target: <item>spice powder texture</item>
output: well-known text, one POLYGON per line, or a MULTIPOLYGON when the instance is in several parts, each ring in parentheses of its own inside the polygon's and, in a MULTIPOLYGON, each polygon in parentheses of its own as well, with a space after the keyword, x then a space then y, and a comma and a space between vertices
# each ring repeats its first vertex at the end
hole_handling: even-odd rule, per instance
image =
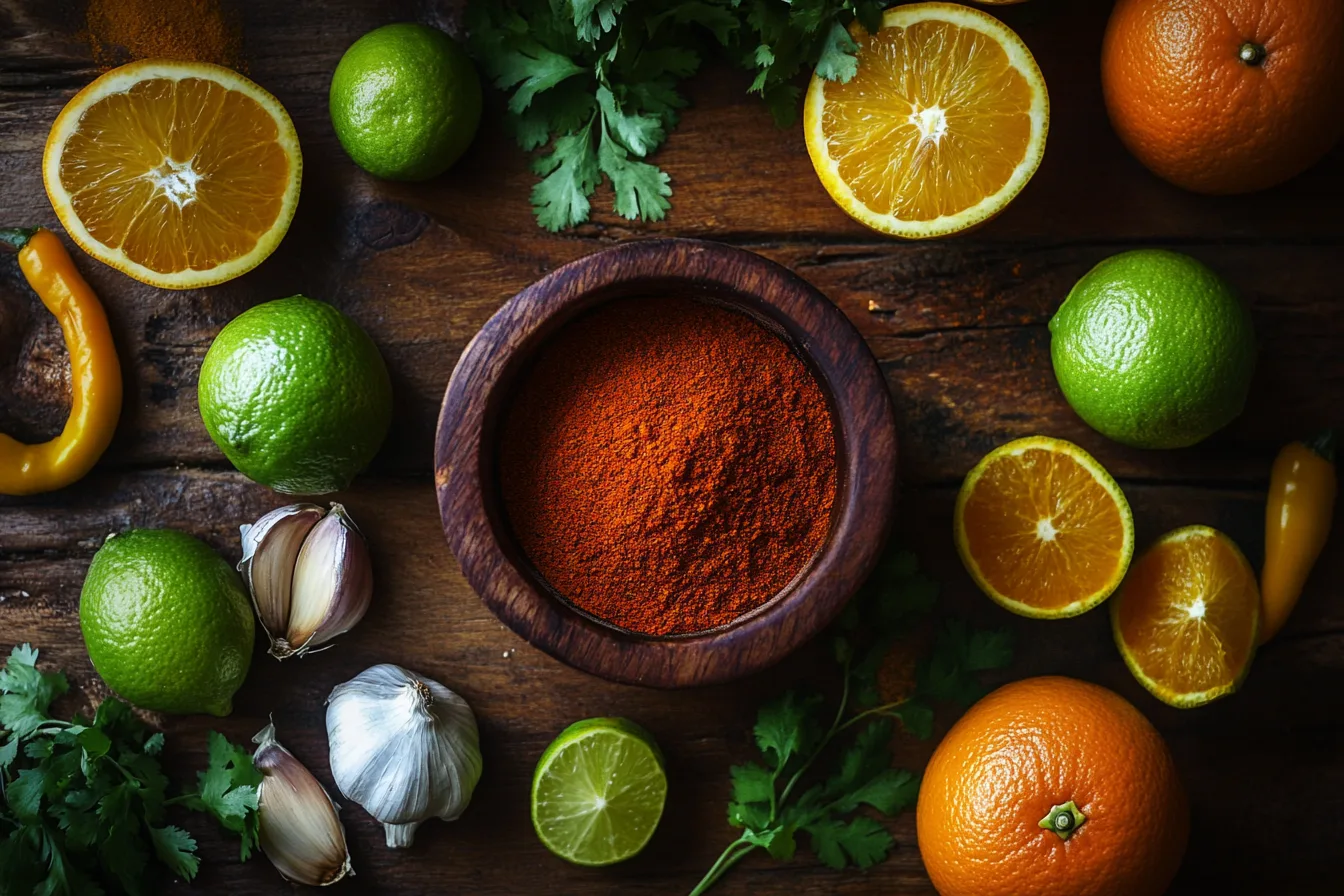
POLYGON ((519 386, 503 425, 499 472, 506 513, 523 550, 552 587, 579 608, 618 627, 650 635, 689 633, 724 625, 772 598, 808 563, 827 537, 837 484, 837 453, 830 412, 816 379, 783 341, 743 314, 685 297, 615 300, 566 326, 545 347, 519 386))

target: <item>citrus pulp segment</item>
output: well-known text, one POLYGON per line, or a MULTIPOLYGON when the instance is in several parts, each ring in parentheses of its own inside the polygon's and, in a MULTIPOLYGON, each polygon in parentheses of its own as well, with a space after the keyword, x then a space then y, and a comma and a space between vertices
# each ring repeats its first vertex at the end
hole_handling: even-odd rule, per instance
POLYGON ((1040 164, 1049 127, 1049 102, 1045 82, 1031 53, 1016 34, 988 13, 949 3, 919 3, 886 10, 881 30, 871 36, 856 21, 850 35, 858 45, 856 74, 845 84, 813 75, 804 107, 805 139, 815 170, 831 197, 850 216, 876 231, 907 238, 929 238, 965 230, 997 214, 1020 192, 1040 164))
POLYGON ((1130 507, 1115 480, 1084 450, 1067 441, 1038 436, 1015 440, 991 452, 969 473, 958 496, 954 517, 955 541, 966 568, 979 587, 995 601, 1016 614, 1038 618, 1060 618, 1080 614, 1104 601, 1120 584, 1133 553, 1134 533, 1130 507))
POLYGON ((1189 526, 1166 534, 1138 559, 1111 607, 1113 632, 1118 647, 1131 672, 1151 693, 1170 705, 1183 708, 1197 706, 1234 692, 1248 672, 1258 638, 1260 619, 1260 600, 1254 572, 1236 545, 1225 534, 1205 526, 1189 526))
POLYGON ((649 734, 635 723, 617 717, 583 720, 568 727, 544 752, 535 771, 532 788, 532 821, 540 839, 551 852, 575 864, 591 866, 610 865, 638 854, 651 838, 661 817, 668 789, 661 754, 649 734))
POLYGON ((60 113, 49 134, 43 158, 43 183, 60 221, 74 241, 93 257, 143 282, 166 288, 195 288, 225 281, 254 268, 277 247, 292 220, 298 200, 302 163, 298 139, 289 116, 277 100, 250 80, 222 66, 182 61, 146 60, 111 70, 80 91, 60 113))

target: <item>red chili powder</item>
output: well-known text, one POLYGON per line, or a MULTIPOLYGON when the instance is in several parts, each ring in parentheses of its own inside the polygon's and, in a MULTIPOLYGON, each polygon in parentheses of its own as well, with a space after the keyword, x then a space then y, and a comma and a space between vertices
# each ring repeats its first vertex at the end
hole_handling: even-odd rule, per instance
POLYGON ((784 342, 744 314, 688 298, 668 297, 612 301, 566 326, 542 350, 518 388, 504 422, 498 461, 506 514, 524 552, 555 591, 589 614, 621 628, 651 635, 698 632, 728 623, 772 598, 809 562, 827 538, 837 484, 837 451, 830 413, 818 381, 784 342))

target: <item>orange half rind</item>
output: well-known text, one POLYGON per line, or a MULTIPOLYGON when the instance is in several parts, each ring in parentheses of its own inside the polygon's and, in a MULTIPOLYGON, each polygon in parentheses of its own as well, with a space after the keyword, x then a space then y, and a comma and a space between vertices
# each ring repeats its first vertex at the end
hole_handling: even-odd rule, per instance
POLYGON ((43 183, 57 215, 71 238, 88 254, 144 283, 174 289, 202 287, 229 280, 255 267, 279 245, 293 217, 298 200, 303 162, 297 136, 288 114, 275 98, 247 78, 219 65, 173 60, 143 60, 109 71, 79 92, 60 113, 50 131, 43 156, 43 183))

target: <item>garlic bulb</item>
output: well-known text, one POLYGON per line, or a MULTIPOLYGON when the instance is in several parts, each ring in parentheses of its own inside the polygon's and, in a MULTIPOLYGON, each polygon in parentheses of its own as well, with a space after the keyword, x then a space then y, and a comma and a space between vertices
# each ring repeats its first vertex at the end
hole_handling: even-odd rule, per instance
POLYGON ((336 687, 328 698, 326 715, 332 775, 340 791, 384 824, 387 847, 410 847, 419 824, 435 816, 451 822, 464 811, 483 770, 476 719, 463 699, 440 684, 392 664, 379 664, 336 687))
POLYGON ((253 756, 254 766, 264 775, 258 790, 259 841, 262 849, 283 877, 291 881, 312 886, 326 886, 353 874, 344 832, 338 816, 339 808, 318 781, 298 760, 276 741, 274 724, 269 724, 252 739, 259 745, 253 756))
POLYGON ((297 504, 273 510, 252 525, 241 526, 243 557, 238 567, 250 591, 259 618, 271 644, 269 652, 278 659, 301 656, 353 627, 365 615, 372 598, 371 561, 366 542, 342 505, 333 503, 329 512, 313 504, 297 504))

